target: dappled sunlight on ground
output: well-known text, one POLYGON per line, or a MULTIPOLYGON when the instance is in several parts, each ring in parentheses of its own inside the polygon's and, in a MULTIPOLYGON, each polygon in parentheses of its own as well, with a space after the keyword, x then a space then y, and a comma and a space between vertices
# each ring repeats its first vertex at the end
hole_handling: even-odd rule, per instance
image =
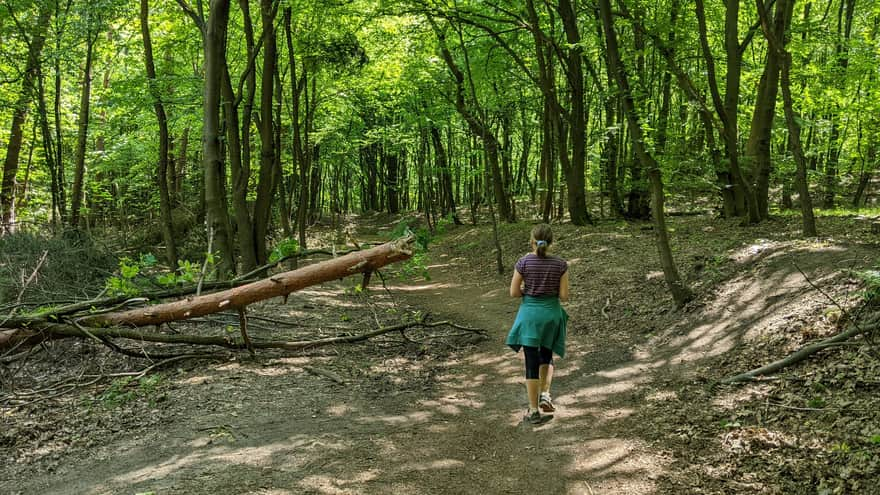
POLYGON ((363 484, 374 480, 378 477, 379 472, 375 470, 362 472, 349 479, 342 479, 338 476, 316 475, 309 476, 302 480, 299 484, 302 488, 312 490, 316 493, 332 495, 353 493, 351 489, 363 489, 363 484))
POLYGON ((410 292, 427 292, 431 291, 436 295, 444 294, 446 290, 459 288, 462 284, 450 283, 442 283, 426 281, 426 282, 420 285, 388 285, 388 289, 397 292, 401 292, 405 293, 410 292))
MULTIPOLYGON (((322 354, 234 361, 172 376, 168 402, 190 402, 189 408, 171 413, 159 429, 121 443, 95 447, 94 464, 112 462, 112 477, 74 493, 155 493, 351 494, 618 494, 649 495, 663 488, 658 478, 669 474, 673 459, 662 443, 643 433, 658 424, 646 412, 654 405, 690 399, 680 384, 701 366, 772 333, 797 331, 799 323, 785 305, 792 300, 817 310, 826 304, 809 286, 799 268, 814 282, 837 276, 847 256, 837 246, 806 243, 794 253, 781 241, 760 241, 727 254, 741 271, 685 310, 671 314, 658 266, 640 262, 629 266, 612 240, 634 238, 640 231, 598 232, 564 225, 559 245, 589 245, 568 262, 581 284, 574 284, 567 356, 557 360, 552 397, 558 408, 553 420, 539 426, 523 425, 526 402, 522 356, 503 344, 519 303, 507 295, 509 275, 478 274, 465 258, 451 255, 429 265, 433 280, 395 280, 387 286, 393 295, 431 314, 432 322, 444 319, 485 330, 489 339, 477 345, 455 341, 441 352, 428 340, 397 333, 351 347, 339 346, 322 354), (621 286, 628 287, 640 298, 656 297, 652 304, 636 305, 621 286), (815 256, 832 253, 838 263, 831 267, 815 256), (316 368, 340 375, 342 383, 314 372, 316 368)), ((353 334, 375 325, 380 315, 398 319, 403 312, 381 315, 391 305, 383 290, 355 295, 352 283, 307 289, 284 305, 264 305, 273 318, 322 318, 310 331, 324 335, 353 334), (366 305, 366 318, 337 327, 340 310, 366 305)), ((748 428, 733 423, 706 437, 727 454, 779 448, 797 441, 776 430, 748 428)), ((764 385, 754 385, 721 393, 705 405, 729 414, 737 405, 761 396, 764 385)), ((452 233, 456 249, 472 250, 481 241, 475 228, 452 233)), ((648 249, 638 244, 626 256, 643 258, 648 249)), ((50 493, 64 493, 69 487, 59 482, 50 493)))

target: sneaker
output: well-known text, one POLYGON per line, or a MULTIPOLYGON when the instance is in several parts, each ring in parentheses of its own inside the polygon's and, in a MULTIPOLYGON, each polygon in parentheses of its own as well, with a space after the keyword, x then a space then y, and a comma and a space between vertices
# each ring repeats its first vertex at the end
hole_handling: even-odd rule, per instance
POLYGON ((551 420, 553 416, 542 415, 538 409, 533 411, 527 410, 523 420, 526 423, 534 425, 539 425, 547 422, 551 420))
POLYGON ((555 412, 556 408, 552 401, 549 393, 544 392, 540 394, 539 403, 539 408, 542 412, 549 413, 555 412))

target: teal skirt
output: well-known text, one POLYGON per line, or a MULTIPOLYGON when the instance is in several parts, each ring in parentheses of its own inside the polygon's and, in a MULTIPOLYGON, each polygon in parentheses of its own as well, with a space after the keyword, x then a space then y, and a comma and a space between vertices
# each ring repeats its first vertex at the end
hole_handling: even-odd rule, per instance
POLYGON ((566 330, 568 315, 562 307, 557 296, 543 296, 539 297, 523 296, 515 322, 507 337, 506 344, 514 350, 518 352, 522 346, 543 347, 550 349, 560 357, 564 357, 565 352, 566 330))

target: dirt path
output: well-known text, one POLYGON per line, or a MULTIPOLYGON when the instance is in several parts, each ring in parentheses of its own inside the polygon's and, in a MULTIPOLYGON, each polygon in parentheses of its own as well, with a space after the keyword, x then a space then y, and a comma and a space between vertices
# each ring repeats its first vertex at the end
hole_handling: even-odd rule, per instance
MULTIPOLYGON (((559 361, 553 391, 559 410, 554 420, 537 428, 520 424, 525 402, 520 359, 502 344, 518 304, 506 295, 508 279, 491 274, 492 259, 474 259, 481 230, 462 228, 429 258, 430 280, 388 283, 396 302, 429 311, 434 319, 448 319, 487 330, 489 340, 438 353, 417 348, 395 353, 376 343, 298 357, 284 357, 200 366, 171 375, 158 408, 134 403, 114 410, 115 421, 96 420, 95 429, 105 428, 86 445, 67 439, 41 452, 42 466, 49 457, 49 471, 40 477, 25 465, 0 471, 0 493, 91 494, 130 493, 219 494, 471 494, 475 493, 634 494, 667 493, 674 452, 667 447, 689 420, 674 413, 665 420, 651 416, 658 407, 695 407, 680 392, 681 384, 700 376, 707 361, 742 345, 748 330, 776 328, 803 313, 819 311, 825 306, 804 285, 790 263, 795 259, 814 280, 832 277, 854 259, 867 264, 871 252, 837 248, 799 251, 793 244, 759 243, 739 252, 743 258, 728 260, 744 272, 687 314, 671 314, 663 285, 642 251, 649 235, 634 227, 625 232, 563 231, 557 244, 570 260, 574 281, 567 358, 559 361), (327 369, 346 380, 342 386, 308 370, 327 369), (613 242, 623 236, 637 242, 613 242), (65 443, 79 447, 66 452, 65 443)), ((262 313, 286 316, 324 313, 342 321, 355 311, 349 282, 304 291, 285 306, 265 305, 262 313)), ((727 485, 713 493, 754 493, 752 486, 727 485)), ((515 232, 506 252, 516 252, 522 232, 515 232)), ((712 466, 693 464, 702 477, 712 466)), ((711 410, 710 403, 699 403, 699 410, 711 410)))

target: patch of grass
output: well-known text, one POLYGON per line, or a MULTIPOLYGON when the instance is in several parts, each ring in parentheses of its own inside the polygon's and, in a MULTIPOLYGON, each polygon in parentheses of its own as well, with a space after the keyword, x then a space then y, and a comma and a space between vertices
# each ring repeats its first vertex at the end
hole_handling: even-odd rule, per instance
POLYGON ((123 377, 115 379, 107 389, 97 397, 97 402, 107 409, 113 409, 140 398, 144 398, 148 399, 151 407, 155 406, 158 398, 158 391, 163 381, 162 375, 156 374, 135 379, 134 377, 123 377))
MULTIPOLYGON (((814 215, 817 217, 852 217, 857 216, 876 217, 880 217, 880 207, 864 207, 859 209, 843 207, 837 207, 832 209, 814 208, 814 215)), ((773 212, 776 215, 787 217, 800 217, 801 213, 799 209, 791 209, 777 210, 773 212)))

